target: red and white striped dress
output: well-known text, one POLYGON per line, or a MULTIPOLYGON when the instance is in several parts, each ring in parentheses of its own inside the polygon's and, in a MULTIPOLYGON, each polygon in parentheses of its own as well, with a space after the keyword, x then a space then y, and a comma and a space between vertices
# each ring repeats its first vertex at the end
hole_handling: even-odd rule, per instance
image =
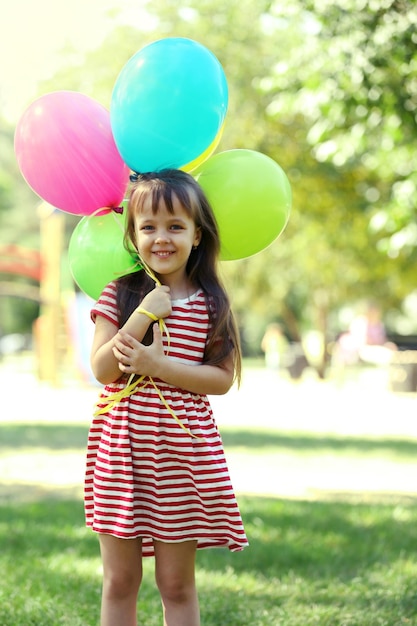
MULTIPOLYGON (((227 547, 232 551, 242 550, 248 544, 230 479, 221 439, 207 396, 192 393, 155 379, 154 381, 164 398, 163 402, 152 384, 139 388, 104 414, 94 417, 89 433, 85 489, 85 509, 87 526, 100 533, 106 533, 123 538, 142 538, 143 556, 154 555, 153 541, 178 542, 196 539, 198 548, 213 547, 227 547), (194 437, 181 427, 169 411, 165 403, 173 410, 184 426, 194 437)), ((169 357, 183 363, 198 366, 202 362, 209 325, 208 311, 201 289, 186 300, 177 300, 172 303, 172 313, 165 321, 171 339, 163 338, 165 350, 169 352, 169 357)), ((92 310, 92 316, 101 315, 117 325, 116 284, 110 282, 92 310)), ((124 388, 126 381, 119 381, 105 387, 100 397, 104 398, 124 388)))

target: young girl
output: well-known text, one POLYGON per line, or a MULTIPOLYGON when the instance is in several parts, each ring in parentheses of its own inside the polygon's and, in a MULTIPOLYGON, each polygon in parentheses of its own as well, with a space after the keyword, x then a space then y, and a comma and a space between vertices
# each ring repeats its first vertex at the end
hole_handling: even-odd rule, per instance
POLYGON ((198 626, 200 622, 194 571, 196 548, 224 546, 235 552, 248 544, 230 479, 220 436, 206 394, 225 394, 240 375, 241 360, 238 335, 227 296, 217 275, 216 266, 219 249, 219 236, 212 210, 200 187, 191 175, 179 170, 165 170, 157 173, 135 175, 129 201, 125 243, 137 251, 143 269, 108 284, 92 311, 95 328, 91 360, 94 375, 105 387, 89 433, 85 498, 86 524, 98 533, 103 565, 102 626, 135 626, 137 598, 142 576, 142 556, 155 556, 156 582, 161 596, 165 626, 198 626))

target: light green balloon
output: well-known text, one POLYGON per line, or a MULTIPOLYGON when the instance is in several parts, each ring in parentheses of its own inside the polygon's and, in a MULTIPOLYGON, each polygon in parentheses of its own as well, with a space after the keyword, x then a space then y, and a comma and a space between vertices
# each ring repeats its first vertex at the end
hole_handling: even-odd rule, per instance
POLYGON ((75 281, 81 290, 96 301, 106 285, 121 276, 138 270, 137 258, 133 257, 123 246, 123 240, 126 209, 122 215, 111 210, 101 215, 87 216, 81 219, 73 231, 69 245, 68 254, 70 270, 75 281))
POLYGON ((284 230, 289 218, 292 202, 292 194, 290 184, 284 171, 273 159, 256 151, 241 149, 237 149, 219 153, 211 157, 194 171, 193 175, 204 191, 213 209, 219 228, 221 243, 221 260, 234 260, 249 257, 268 247, 284 230))

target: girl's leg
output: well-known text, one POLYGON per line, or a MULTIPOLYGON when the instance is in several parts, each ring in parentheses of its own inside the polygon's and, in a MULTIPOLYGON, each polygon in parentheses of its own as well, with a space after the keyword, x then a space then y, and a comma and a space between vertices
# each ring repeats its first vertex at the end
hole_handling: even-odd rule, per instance
POLYGON ((137 626, 136 614, 137 597, 142 577, 142 552, 140 539, 123 539, 101 533, 99 537, 103 568, 103 585, 101 611, 101 626, 137 626))
POLYGON ((200 626, 199 606, 195 581, 195 569, 196 541, 190 541, 179 543, 165 543, 154 540, 156 575, 156 580, 161 596, 164 613, 164 626, 200 626))

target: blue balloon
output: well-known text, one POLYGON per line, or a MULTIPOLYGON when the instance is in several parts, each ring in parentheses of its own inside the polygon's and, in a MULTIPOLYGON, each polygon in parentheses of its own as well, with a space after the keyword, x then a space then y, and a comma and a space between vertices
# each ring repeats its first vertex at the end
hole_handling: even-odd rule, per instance
POLYGON ((188 38, 167 38, 156 41, 140 50, 129 60, 120 73, 113 88, 110 110, 112 132, 119 151, 125 163, 136 172, 156 171, 167 167, 180 168, 200 156, 212 143, 222 127, 228 107, 228 87, 223 69, 217 58, 204 46, 188 38))

